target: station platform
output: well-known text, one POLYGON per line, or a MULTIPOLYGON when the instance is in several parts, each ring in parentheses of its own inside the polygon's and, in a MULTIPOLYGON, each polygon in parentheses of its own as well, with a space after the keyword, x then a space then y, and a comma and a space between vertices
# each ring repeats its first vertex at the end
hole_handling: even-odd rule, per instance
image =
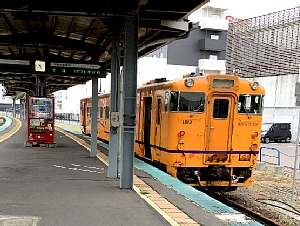
POLYGON ((57 144, 55 148, 45 147, 25 147, 24 142, 26 138, 26 122, 13 118, 11 124, 5 129, 0 132, 0 192, 1 196, 0 203, 0 225, 53 226, 97 226, 101 225, 106 226, 158 226, 163 225, 186 226, 257 225, 262 225, 235 210, 209 197, 201 192, 150 166, 142 161, 135 159, 134 189, 120 189, 119 179, 111 179, 107 177, 107 165, 108 159, 105 144, 99 141, 97 157, 93 158, 89 156, 90 138, 83 135, 67 126, 61 125, 56 126, 55 139, 57 144))

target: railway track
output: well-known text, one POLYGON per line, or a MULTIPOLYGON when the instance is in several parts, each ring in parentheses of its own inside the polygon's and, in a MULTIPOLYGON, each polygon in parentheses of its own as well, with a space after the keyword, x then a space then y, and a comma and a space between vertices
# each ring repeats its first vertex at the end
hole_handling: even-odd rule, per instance
POLYGON ((254 211, 234 201, 229 198, 225 197, 223 193, 221 192, 213 192, 202 188, 197 188, 202 192, 203 192, 213 198, 229 206, 242 213, 246 215, 252 219, 257 221, 264 225, 271 226, 284 226, 280 224, 279 224, 271 219, 270 219, 265 216, 261 215, 261 214, 254 211))

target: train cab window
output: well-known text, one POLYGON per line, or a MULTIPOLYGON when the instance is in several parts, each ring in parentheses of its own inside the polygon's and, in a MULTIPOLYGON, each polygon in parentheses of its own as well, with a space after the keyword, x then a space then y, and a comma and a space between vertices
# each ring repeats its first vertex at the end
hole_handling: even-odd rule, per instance
POLYGON ((168 110, 169 95, 169 94, 168 90, 167 92, 165 92, 164 107, 164 111, 167 112, 168 110))
POLYGON ((262 95, 253 95, 241 94, 243 95, 239 95, 238 104, 238 113, 241 114, 262 114, 263 106, 263 100, 264 96, 262 95))
POLYGON ((170 111, 178 111, 178 100, 179 92, 171 92, 170 95, 171 93, 170 98, 170 111))
POLYGON ((190 112, 204 112, 205 108, 205 93, 203 92, 171 92, 170 107, 170 111, 190 112))
POLYGON ((228 99, 216 99, 214 100, 213 109, 213 118, 224 119, 226 119, 228 117, 229 101, 228 99))
POLYGON ((106 110, 105 115, 106 115, 106 119, 109 119, 110 107, 108 106, 106 106, 106 110))
POLYGON ((104 107, 101 107, 100 110, 100 119, 103 119, 104 117, 104 107))

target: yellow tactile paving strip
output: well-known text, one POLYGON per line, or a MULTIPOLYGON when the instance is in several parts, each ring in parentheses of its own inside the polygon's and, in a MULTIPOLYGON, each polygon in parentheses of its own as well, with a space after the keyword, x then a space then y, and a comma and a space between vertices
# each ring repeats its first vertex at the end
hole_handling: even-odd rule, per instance
POLYGON ((16 118, 13 118, 11 119, 16 121, 16 122, 15 126, 10 130, 6 133, 4 135, 0 136, 0 143, 9 138, 17 132, 18 132, 18 131, 22 125, 21 121, 20 120, 16 118))
MULTIPOLYGON (((148 185, 144 181, 140 179, 134 174, 134 184, 133 189, 139 194, 141 198, 145 199, 149 205, 150 205, 158 212, 173 226, 200 226, 200 224, 192 219, 183 212, 181 211, 175 206, 168 201, 155 191, 148 185)), ((55 129, 75 141, 79 144, 84 147, 90 152, 90 145, 83 140, 77 137, 72 134, 67 132, 57 127, 55 129)), ((107 156, 98 150, 97 152, 97 156, 104 164, 108 166, 108 156, 107 156)))

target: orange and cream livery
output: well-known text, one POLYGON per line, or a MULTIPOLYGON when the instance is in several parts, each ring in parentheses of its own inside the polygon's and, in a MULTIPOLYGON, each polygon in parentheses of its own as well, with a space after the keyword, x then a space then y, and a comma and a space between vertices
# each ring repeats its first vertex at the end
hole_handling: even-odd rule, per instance
MULTIPOLYGON (((136 134, 134 151, 137 156, 159 164, 166 172, 184 182, 193 186, 216 187, 230 187, 234 189, 238 186, 251 186, 253 181, 253 171, 256 164, 260 147, 260 135, 262 118, 263 102, 265 92, 263 87, 257 82, 231 75, 220 75, 196 76, 189 74, 180 79, 169 81, 162 79, 153 80, 137 89, 136 134)), ((109 94, 101 94, 99 99, 98 139, 109 141, 109 94)), ((81 99, 81 115, 80 120, 82 132, 88 135, 91 133, 91 120, 90 116, 91 98, 81 99)))

